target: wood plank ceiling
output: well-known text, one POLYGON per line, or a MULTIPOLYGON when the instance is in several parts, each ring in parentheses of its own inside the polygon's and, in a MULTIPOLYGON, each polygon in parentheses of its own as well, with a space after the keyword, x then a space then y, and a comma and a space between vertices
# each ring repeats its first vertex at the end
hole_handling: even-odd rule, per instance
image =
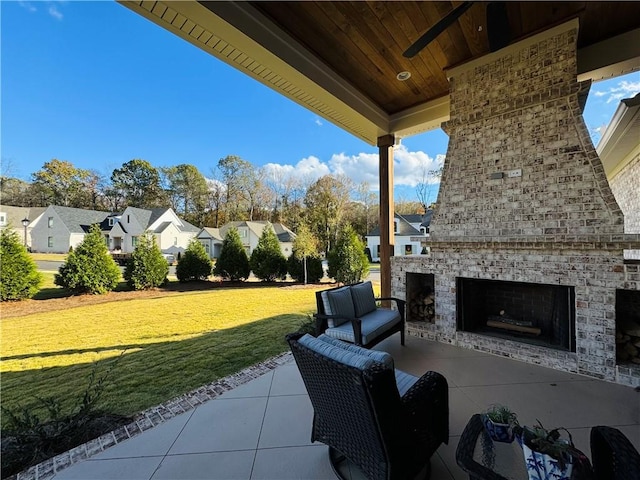
MULTIPOLYGON (((448 82, 444 70, 489 52, 485 11, 488 2, 477 2, 464 14, 415 57, 408 59, 401 55, 413 42, 461 2, 439 1, 434 2, 420 1, 383 2, 377 1, 342 1, 338 2, 316 1, 284 2, 271 1, 250 3, 308 49, 333 70, 390 115, 434 99, 448 95, 448 82), (411 71, 411 78, 404 82, 398 81, 395 76, 402 71, 411 71)), ((577 16, 580 20, 578 47, 585 47, 640 26, 640 2, 587 2, 506 2, 511 42, 521 39, 577 16)))

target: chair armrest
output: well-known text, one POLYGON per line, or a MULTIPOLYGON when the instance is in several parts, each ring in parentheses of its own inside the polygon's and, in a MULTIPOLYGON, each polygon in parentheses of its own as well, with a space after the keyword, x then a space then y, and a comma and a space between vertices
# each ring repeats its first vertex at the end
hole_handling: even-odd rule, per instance
POLYGON ((401 399, 402 403, 411 419, 411 423, 420 438, 431 437, 442 443, 448 444, 449 430, 448 385, 445 376, 433 371, 428 371, 409 389, 401 399))
POLYGON ((404 323, 405 319, 405 309, 406 301, 399 298, 393 297, 380 297, 375 299, 376 302, 381 301, 395 301, 402 320, 404 323))

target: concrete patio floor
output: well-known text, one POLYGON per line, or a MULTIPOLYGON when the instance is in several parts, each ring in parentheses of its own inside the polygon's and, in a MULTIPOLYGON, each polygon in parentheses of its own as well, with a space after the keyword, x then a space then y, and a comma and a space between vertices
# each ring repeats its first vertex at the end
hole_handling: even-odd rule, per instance
MULTIPOLYGON (((164 423, 56 474, 54 479, 274 479, 334 479, 326 445, 310 443, 312 407, 292 358, 288 363, 164 423)), ((442 445, 431 460, 433 480, 468 479, 455 463, 455 449, 468 418, 494 403, 506 404, 518 413, 521 424, 531 425, 538 419, 546 426, 563 426, 570 429, 577 447, 589 456, 589 433, 592 426, 607 425, 619 428, 640 451, 640 394, 632 388, 595 380, 478 352, 409 337, 404 348, 400 345, 397 334, 375 347, 393 354, 397 367, 418 376, 430 369, 442 373, 449 382, 450 440, 448 445, 442 445)), ((353 479, 362 477, 354 472, 353 479)))

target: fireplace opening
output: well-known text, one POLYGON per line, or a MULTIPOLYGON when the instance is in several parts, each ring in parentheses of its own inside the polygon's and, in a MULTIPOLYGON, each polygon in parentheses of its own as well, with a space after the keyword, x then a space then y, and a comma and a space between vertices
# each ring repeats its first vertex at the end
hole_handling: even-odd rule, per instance
POLYGON ((434 278, 434 274, 406 273, 406 320, 409 322, 420 322, 435 323, 435 307, 434 278))
POLYGON ((457 279, 457 328, 462 331, 470 332, 568 351, 575 352, 575 295, 573 287, 554 285, 461 278, 457 279))
POLYGON ((640 291, 630 290, 616 290, 616 358, 618 364, 632 364, 640 365, 640 291))

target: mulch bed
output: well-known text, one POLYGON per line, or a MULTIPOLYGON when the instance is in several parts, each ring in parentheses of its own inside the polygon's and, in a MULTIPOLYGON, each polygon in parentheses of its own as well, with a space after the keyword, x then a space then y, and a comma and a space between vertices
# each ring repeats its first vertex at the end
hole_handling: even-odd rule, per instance
POLYGON ((163 297, 169 295, 195 291, 205 291, 222 288, 250 288, 263 287, 302 288, 315 288, 317 284, 304 284, 292 282, 262 282, 254 281, 244 282, 240 281, 236 282, 193 281, 184 283, 172 282, 164 287, 141 291, 114 291, 99 295, 72 295, 68 297, 39 300, 32 299, 13 302, 2 302, 0 309, 0 319, 18 317, 40 313, 111 302, 139 299, 163 297))

